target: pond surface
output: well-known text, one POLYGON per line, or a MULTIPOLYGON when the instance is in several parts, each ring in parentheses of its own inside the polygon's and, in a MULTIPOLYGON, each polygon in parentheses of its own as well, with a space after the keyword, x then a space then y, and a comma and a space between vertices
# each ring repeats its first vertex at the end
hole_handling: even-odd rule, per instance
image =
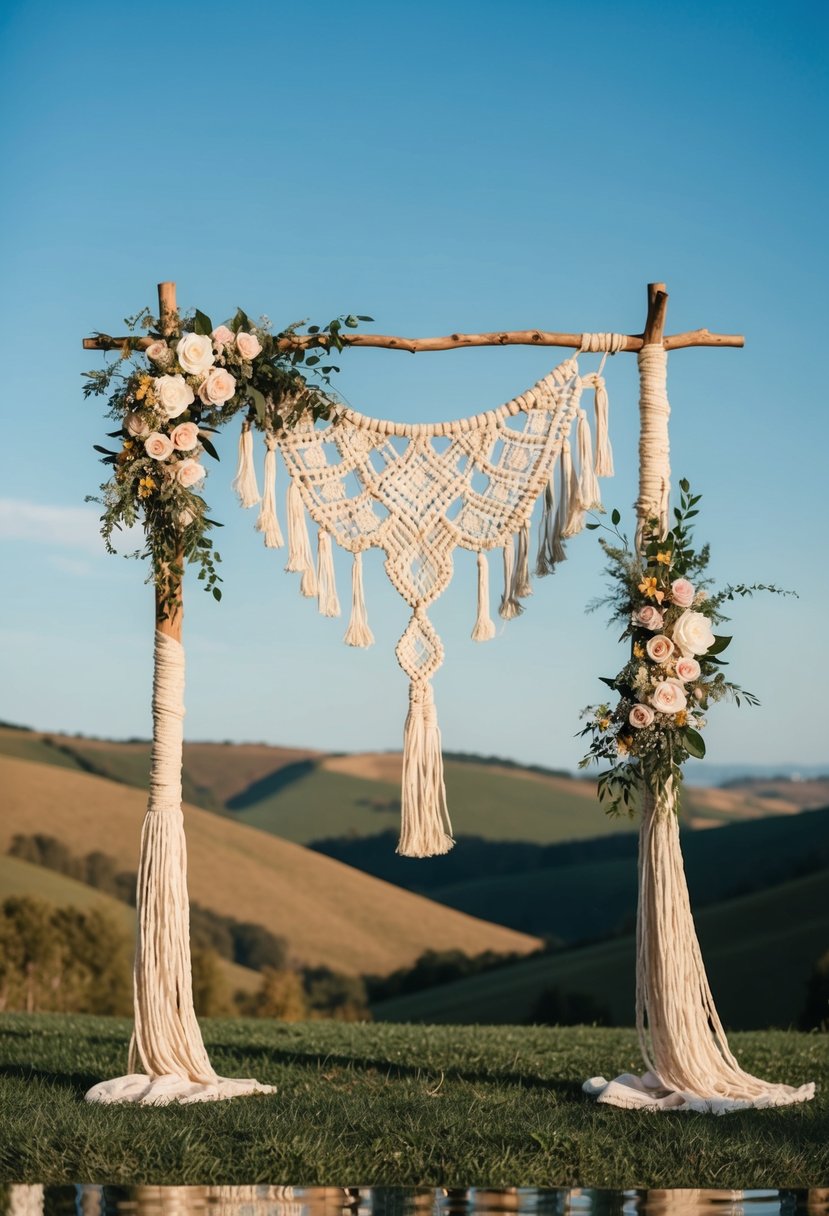
POLYGON ((363 1188, 267 1186, 58 1186, 14 1185, 0 1188, 0 1216, 511 1216, 672 1216, 829 1216, 829 1188, 806 1190, 712 1190, 694 1189, 613 1191, 584 1188, 562 1189, 514 1188, 500 1190, 424 1188, 363 1188))

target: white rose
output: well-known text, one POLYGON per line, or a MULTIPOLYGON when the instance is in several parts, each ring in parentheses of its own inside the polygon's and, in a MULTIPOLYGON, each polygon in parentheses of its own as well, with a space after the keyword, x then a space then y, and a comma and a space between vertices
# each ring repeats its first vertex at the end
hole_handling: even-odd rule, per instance
POLYGON ((675 668, 677 678, 684 683, 692 682, 698 679, 701 673, 700 665, 697 660, 691 657, 682 657, 677 660, 675 668))
POLYGON ((196 447, 198 440, 198 428, 196 424, 192 422, 185 422, 177 425, 172 432, 170 436, 175 449, 181 451, 189 451, 196 447))
POLYGON ((644 605, 633 614, 633 623, 650 631, 655 631, 661 629, 664 623, 663 617, 657 608, 651 605, 644 605))
POLYGON ((262 346, 257 336, 243 331, 236 333, 236 346, 239 353, 243 360, 250 361, 262 352, 262 346))
POLYGON ((693 603, 695 594, 695 589, 689 580, 682 578, 672 581, 671 588, 671 598, 673 603, 679 607, 688 607, 693 603))
POLYGON ((651 705, 660 712, 668 714, 674 714, 686 708, 687 698, 684 686, 676 679, 667 679, 656 684, 651 697, 651 705))
POLYGON ((152 432, 146 439, 144 444, 145 450, 149 456, 158 461, 164 461, 168 459, 174 450, 173 445, 169 437, 159 432, 152 432))
POLYGON ((130 411, 125 415, 124 425, 130 435, 136 438, 145 438, 150 434, 150 429, 148 424, 141 414, 134 411, 130 411))
POLYGON ((215 345, 222 350, 224 346, 232 344, 234 340, 234 332, 224 325, 221 325, 212 331, 211 336, 215 345))
POLYGON ((214 363, 213 343, 210 336, 187 333, 179 341, 176 348, 177 359, 185 373, 195 375, 204 374, 214 363))
POLYGON ((163 414, 169 419, 175 418, 185 411, 195 400, 194 394, 192 389, 180 374, 162 376, 156 381, 155 386, 156 397, 161 407, 163 414))
POLYGON ((652 724, 655 716, 653 711, 649 706, 642 704, 638 704, 631 709, 628 720, 631 725, 639 729, 646 728, 652 724))
POLYGON ((708 618, 701 613, 690 611, 684 611, 673 626, 673 641, 685 657, 703 654, 712 646, 715 640, 708 618))
POLYGON ((186 488, 193 485, 202 479, 205 475, 206 471, 202 465, 197 461, 193 459, 185 459, 178 464, 175 471, 175 475, 180 485, 186 488))
POLYGON ((169 347, 165 341, 158 340, 153 342, 146 350, 146 354, 149 359, 159 365, 165 366, 170 363, 171 355, 169 347))
POLYGON ((222 404, 232 398, 236 390, 236 379, 225 370, 220 368, 213 368, 199 387, 199 398, 205 405, 222 404))
POLYGON ((648 655, 654 662, 662 664, 668 662, 674 652, 674 646, 670 639, 664 635, 658 634, 647 640, 646 649, 648 655))

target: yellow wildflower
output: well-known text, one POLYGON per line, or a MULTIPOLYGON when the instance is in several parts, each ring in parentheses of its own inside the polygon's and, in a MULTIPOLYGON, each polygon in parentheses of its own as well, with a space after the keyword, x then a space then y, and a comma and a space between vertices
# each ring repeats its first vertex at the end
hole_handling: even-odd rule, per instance
POLYGON ((623 755, 627 754, 629 752, 630 744, 632 741, 629 736, 620 736, 617 740, 617 748, 618 754, 623 755))
POLYGON ((687 722, 687 710, 681 710, 675 714, 675 720, 676 724, 680 727, 686 726, 687 722))
POLYGON ((139 374, 139 385, 135 392, 135 401, 145 400, 148 404, 153 402, 155 398, 153 380, 153 376, 146 374, 139 374))
POLYGON ((599 729, 602 731, 606 731, 610 727, 611 723, 610 719, 607 717, 602 717, 598 722, 599 729))
POLYGON ((148 476, 139 479, 138 492, 139 498, 143 499, 149 497, 156 487, 156 484, 152 477, 148 476))
POLYGON ((641 643, 635 642, 633 648, 633 654, 636 659, 643 659, 645 656, 645 650, 641 643))
POLYGON ((661 551, 657 553, 656 558, 657 563, 669 566, 671 562, 672 553, 669 549, 668 551, 661 551))

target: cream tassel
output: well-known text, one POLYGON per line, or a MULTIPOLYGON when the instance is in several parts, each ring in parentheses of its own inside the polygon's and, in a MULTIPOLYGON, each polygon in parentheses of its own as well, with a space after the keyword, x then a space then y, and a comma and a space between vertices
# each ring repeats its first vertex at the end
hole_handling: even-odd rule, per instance
POLYGON ((586 511, 597 509, 601 509, 601 493, 594 467, 590 428, 586 412, 579 408, 578 417, 578 440, 580 472, 578 486, 578 495, 580 507, 586 511))
POLYGON ((532 586, 530 580, 529 565, 530 527, 529 522, 518 532, 517 557, 513 576, 512 599, 525 598, 533 594, 532 586))
POLYGON ((579 500, 579 476, 571 454, 569 462, 568 500, 568 509, 561 534, 564 539, 569 538, 579 533, 584 528, 584 511, 579 500))
POLYGON ((514 597, 513 589, 515 562, 515 552, 514 539, 511 535, 503 547, 504 589, 499 608, 499 614, 503 620, 513 619, 523 612, 523 608, 518 600, 514 597))
POLYGON ((409 707, 404 733, 403 766, 401 809, 401 833, 396 852, 402 856, 425 857, 447 853, 454 843, 447 807, 440 734, 435 710, 432 686, 427 680, 410 682, 409 707))
POLYGON ((604 379, 598 375, 596 379, 594 403, 595 407, 596 447, 595 472, 598 477, 609 477, 614 475, 613 454, 609 436, 609 400, 604 379))
POLYGON ((237 470, 232 486, 244 508, 249 508, 257 504, 260 500, 260 495, 257 483, 253 455, 253 441, 250 422, 246 419, 243 424, 239 442, 237 470))
POLYGON ((352 571, 352 609, 348 628, 344 636, 345 643, 353 647, 366 648, 374 644, 374 636, 368 624, 364 593, 362 569, 362 551, 354 552, 352 571))
POLYGON ((566 534, 566 525, 569 513, 569 506, 572 471, 572 461, 569 443, 566 439, 563 445, 560 464, 558 505, 556 509, 551 547, 551 559, 553 564, 566 559, 566 551, 562 540, 566 534))
POLYGON ((554 572, 555 561, 553 554, 553 543, 555 519, 555 470, 552 469, 548 483, 543 492, 542 512, 538 532, 538 545, 535 570, 537 577, 543 577, 549 575, 554 572))
POLYGON ((311 598, 317 596, 317 584, 301 493, 293 478, 289 486, 287 496, 288 546, 288 561, 285 568, 287 572, 300 572, 302 576, 300 588, 302 595, 311 598))
POLYGON ((490 640, 495 636, 496 630, 495 625, 490 616, 489 591, 489 567, 487 557, 484 552, 478 552, 477 557, 477 618, 471 636, 473 641, 480 642, 490 640))
POLYGON ((320 614, 327 617, 339 617, 341 613, 340 603, 337 595, 333 557, 331 535, 327 530, 320 528, 318 534, 318 556, 317 573, 318 605, 320 614))
POLYGON ((265 546, 269 548, 281 548, 285 543, 279 524, 275 507, 276 462, 275 439, 269 434, 266 438, 266 453, 264 465, 264 490, 259 515, 255 526, 258 531, 264 534, 265 546))

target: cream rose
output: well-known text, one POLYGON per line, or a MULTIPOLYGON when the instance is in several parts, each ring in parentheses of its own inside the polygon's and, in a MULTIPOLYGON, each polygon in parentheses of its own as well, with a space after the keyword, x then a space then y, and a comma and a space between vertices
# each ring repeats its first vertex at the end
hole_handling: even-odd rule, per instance
POLYGON ((176 418, 187 409, 195 400, 193 391, 181 374, 161 376, 155 383, 156 397, 163 413, 168 419, 176 418))
POLYGON ((195 448, 198 442, 198 428, 196 424, 192 422, 185 422, 177 425, 172 432, 170 436, 175 449, 179 451, 190 451, 195 448))
POLYGON ((174 450, 173 445, 169 437, 156 431, 149 434, 144 443, 145 450, 149 456, 158 461, 164 461, 168 459, 174 450))
POLYGON ((150 429, 148 424, 141 414, 134 411, 130 411, 125 415, 124 425, 129 434, 136 438, 145 438, 150 434, 150 429))
POLYGON ((690 606, 693 602, 695 594, 695 589, 689 580, 681 578, 672 582, 671 587, 671 597, 672 601, 676 606, 686 608, 690 606))
POLYGON ((658 634, 647 640, 646 649, 648 655, 654 662, 662 664, 668 662, 674 652, 674 645, 672 641, 664 635, 658 634))
POLYGON ((225 370, 221 368, 214 368, 209 372, 207 377, 201 384, 198 391, 200 399, 205 405, 218 404, 223 404, 233 397, 236 390, 236 379, 225 370))
POLYGON ((146 354, 149 359, 159 365, 166 365, 170 362, 171 354, 170 350, 166 342, 159 340, 153 342, 146 350, 146 354))
POLYGON ((237 350, 242 359, 249 361, 256 357, 262 350, 262 346, 257 336, 243 331, 236 333, 236 344, 237 350))
POLYGON ((633 623, 641 627, 654 632, 662 628, 664 623, 663 617, 657 608, 651 605, 645 605, 636 611, 633 615, 633 623))
POLYGON ((185 373, 195 375, 203 374, 214 364, 214 357, 213 342, 210 336, 188 333, 181 338, 176 347, 176 353, 178 361, 185 373))
POLYGON ((234 332, 224 325, 221 325, 212 331, 211 336, 215 345, 221 350, 227 345, 231 345, 234 340, 234 332))
POLYGON ((651 697, 651 705, 660 712, 668 714, 674 714, 686 708, 687 698, 685 690, 680 681, 673 679, 667 679, 656 684, 651 697))
POLYGON ((673 631, 673 641, 684 657, 688 657, 705 653, 713 644, 715 639, 708 618, 701 613, 685 610, 674 624, 673 631))
POLYGON ((649 706, 642 704, 638 704, 631 709, 628 720, 631 725, 639 729, 646 728, 652 724, 655 716, 653 711, 649 706))
POLYGON ((180 485, 186 488, 195 484, 205 476, 206 471, 202 465, 196 460, 192 459, 185 459, 178 464, 175 471, 176 478, 180 485))
POLYGON ((692 682, 698 679, 701 673, 700 665, 697 660, 691 657, 682 657, 677 660, 675 667, 677 678, 684 683, 692 682))

